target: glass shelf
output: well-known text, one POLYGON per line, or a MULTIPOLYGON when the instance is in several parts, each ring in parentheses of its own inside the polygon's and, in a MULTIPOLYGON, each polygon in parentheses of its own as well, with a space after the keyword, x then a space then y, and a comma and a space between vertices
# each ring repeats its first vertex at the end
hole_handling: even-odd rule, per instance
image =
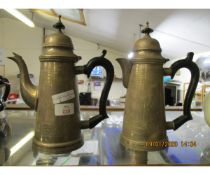
MULTIPOLYGON (((82 131, 84 136, 85 143, 83 147, 78 150, 74 151, 70 154, 64 155, 47 155, 40 153, 34 155, 32 148, 32 142, 35 118, 34 111, 16 110, 4 110, 0 115, 6 116, 9 125, 11 129, 11 136, 6 144, 0 146, 1 150, 10 150, 10 155, 8 160, 4 164, 4 166, 11 165, 15 166, 48 165, 60 165, 58 166, 67 165, 164 165, 187 164, 202 165, 200 164, 210 165, 210 129, 204 121, 203 112, 198 111, 196 112, 192 112, 194 119, 188 122, 176 131, 169 130, 167 134, 170 141, 177 141, 177 147, 170 147, 161 151, 147 152, 135 152, 130 150, 126 150, 119 142, 119 139, 122 128, 123 116, 123 112, 119 111, 115 112, 109 112, 109 119, 105 120, 92 129, 87 129, 82 131), (15 150, 14 148, 26 135, 28 139, 20 148, 15 150), (187 146, 180 144, 185 141, 192 141, 196 142, 196 146, 187 146)), ((166 114, 167 122, 172 120, 182 113, 178 111, 175 112, 171 111, 167 111, 166 114)), ((81 111, 81 118, 84 120, 96 114, 96 111, 81 111)))

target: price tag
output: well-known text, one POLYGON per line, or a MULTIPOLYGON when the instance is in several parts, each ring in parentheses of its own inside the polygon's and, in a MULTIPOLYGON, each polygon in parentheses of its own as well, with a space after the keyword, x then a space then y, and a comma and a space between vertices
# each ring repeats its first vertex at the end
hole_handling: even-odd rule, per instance
POLYGON ((70 115, 74 114, 74 104, 72 103, 68 103, 64 104, 55 104, 55 116, 63 116, 70 115))

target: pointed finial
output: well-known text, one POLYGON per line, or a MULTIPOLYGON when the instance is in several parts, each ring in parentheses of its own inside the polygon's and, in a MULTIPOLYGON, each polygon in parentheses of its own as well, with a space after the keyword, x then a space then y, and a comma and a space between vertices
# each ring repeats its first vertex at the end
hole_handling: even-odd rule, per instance
POLYGON ((107 50, 103 50, 102 52, 102 56, 100 56, 104 58, 107 52, 107 50))
POLYGON ((60 31, 62 30, 60 29, 65 29, 65 27, 61 21, 61 15, 57 16, 59 17, 59 21, 55 24, 53 26, 54 28, 59 30, 60 31))
POLYGON ((148 35, 153 32, 153 29, 149 28, 149 22, 147 20, 146 25, 146 27, 140 32, 147 34, 148 35))

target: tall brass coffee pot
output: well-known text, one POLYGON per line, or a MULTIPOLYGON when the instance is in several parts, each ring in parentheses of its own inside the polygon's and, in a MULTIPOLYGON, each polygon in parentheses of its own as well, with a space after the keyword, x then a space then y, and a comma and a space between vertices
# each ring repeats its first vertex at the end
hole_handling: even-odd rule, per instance
POLYGON ((49 154, 61 154, 70 152, 82 146, 83 144, 83 138, 81 133, 81 129, 92 128, 108 116, 106 112, 106 103, 108 95, 114 76, 114 70, 110 61, 104 57, 106 53, 104 49, 102 56, 93 58, 85 66, 75 66, 75 63, 81 58, 73 53, 73 45, 71 40, 68 36, 64 35, 62 31, 65 27, 61 22, 59 17, 59 22, 54 25, 54 26, 58 31, 46 37, 41 56, 39 57, 41 65, 40 70, 39 86, 37 87, 31 83, 26 65, 22 57, 14 53, 14 57, 10 57, 8 58, 16 62, 20 70, 20 85, 22 97, 26 104, 36 111, 36 119, 35 136, 33 141, 33 145, 37 151, 49 154), (81 74, 85 74, 89 77, 92 70, 96 66, 102 66, 106 71, 106 79, 99 103, 99 114, 91 118, 87 121, 80 121, 80 108, 78 94, 77 80, 76 75, 81 74))
POLYGON ((146 28, 141 31, 146 35, 136 42, 133 49, 134 55, 132 59, 117 58, 117 60, 121 66, 123 74, 123 85, 127 88, 127 92, 125 104, 125 109, 123 125, 123 129, 120 140, 121 144, 130 149, 141 151, 158 150, 163 149, 171 143, 167 141, 166 129, 177 129, 187 121, 192 119, 190 108, 193 96, 199 80, 199 70, 196 64, 192 60, 193 56, 192 52, 188 53, 187 58, 182 60, 177 61, 169 68, 163 68, 163 64, 168 60, 162 57, 161 53, 161 49, 158 41, 150 37, 150 33, 154 30, 148 27, 148 22, 146 28), (190 69, 191 75, 191 80, 184 102, 183 114, 173 121, 169 122, 166 122, 165 113, 163 81, 163 75, 169 75, 173 78, 178 69, 185 68, 190 69))

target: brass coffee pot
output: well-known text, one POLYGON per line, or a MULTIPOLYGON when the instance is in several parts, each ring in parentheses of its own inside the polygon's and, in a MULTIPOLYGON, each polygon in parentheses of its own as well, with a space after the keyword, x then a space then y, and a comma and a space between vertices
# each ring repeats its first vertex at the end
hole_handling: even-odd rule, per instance
POLYGON ((172 64, 170 68, 163 68, 163 64, 169 60, 162 57, 160 45, 158 41, 150 37, 150 33, 153 31, 148 24, 142 31, 145 35, 144 37, 136 41, 133 51, 134 55, 132 59, 117 58, 117 60, 121 66, 123 74, 123 84, 127 89, 123 127, 120 143, 129 149, 137 151, 161 150, 170 145, 167 138, 166 130, 171 129, 175 130, 192 118, 190 109, 193 96, 199 80, 199 70, 196 64, 192 60, 194 54, 192 52, 188 53, 187 58, 177 61, 172 64), (191 80, 184 102, 183 115, 172 121, 166 123, 163 84, 163 75, 169 75, 173 78, 178 69, 185 68, 190 69, 191 75, 191 80))
POLYGON ((106 102, 113 79, 114 75, 114 70, 110 61, 104 57, 106 53, 104 49, 102 56, 93 58, 84 66, 75 66, 75 63, 81 58, 73 53, 73 45, 71 40, 68 36, 64 35, 62 31, 60 30, 66 27, 61 23, 60 16, 59 18, 59 22, 54 25, 54 28, 58 29, 57 33, 54 33, 46 37, 45 40, 41 56, 39 57, 41 65, 40 71, 39 86, 37 87, 31 83, 26 65, 22 57, 15 53, 14 52, 14 57, 7 57, 16 62, 20 70, 20 88, 22 97, 26 104, 36 111, 36 120, 35 135, 33 141, 33 145, 36 151, 51 154, 59 154, 68 153, 82 146, 83 144, 83 138, 81 133, 81 129, 93 128, 95 126, 104 119, 108 117, 106 110, 106 102), (100 98, 99 107, 99 114, 91 118, 87 121, 80 121, 80 108, 78 94, 77 80, 76 75, 81 74, 86 74, 89 78, 92 69, 97 66, 102 66, 106 71, 106 81, 100 98))

